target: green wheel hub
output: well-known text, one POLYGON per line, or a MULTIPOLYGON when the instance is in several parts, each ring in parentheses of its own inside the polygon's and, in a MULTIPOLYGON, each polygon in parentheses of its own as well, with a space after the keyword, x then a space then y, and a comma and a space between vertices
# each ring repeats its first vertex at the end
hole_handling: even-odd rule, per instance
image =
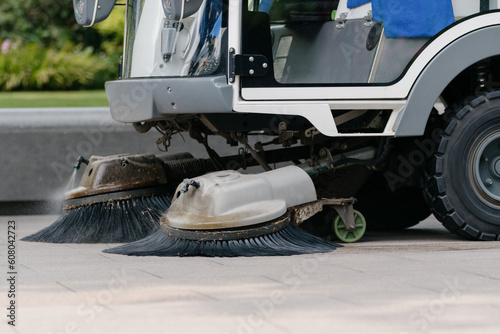
POLYGON ((471 171, 474 189, 475 191, 483 202, 491 207, 498 209, 500 208, 500 129, 497 128, 484 136, 475 147, 472 158, 471 171))
POLYGON ((342 242, 351 243, 355 242, 361 239, 364 234, 366 230, 366 221, 362 214, 358 210, 353 210, 354 216, 355 226, 354 230, 348 230, 345 224, 339 215, 335 220, 333 228, 336 235, 342 242))

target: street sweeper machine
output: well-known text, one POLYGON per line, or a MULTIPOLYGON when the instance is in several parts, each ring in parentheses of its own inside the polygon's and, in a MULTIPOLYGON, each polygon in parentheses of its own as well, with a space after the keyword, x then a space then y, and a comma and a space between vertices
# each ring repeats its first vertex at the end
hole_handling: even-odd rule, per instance
POLYGON ((359 240, 367 227, 375 229, 400 229, 412 226, 433 213, 448 230, 473 240, 500 240, 500 13, 498 0, 122 0, 74 0, 76 22, 87 27, 106 18, 115 5, 126 5, 125 39, 119 79, 105 84, 113 119, 132 124, 138 132, 158 131, 157 147, 166 152, 174 135, 185 132, 205 147, 210 159, 198 159, 188 155, 123 155, 90 158, 79 187, 68 193, 63 215, 55 225, 31 237, 34 241, 61 240, 69 233, 71 242, 100 242, 104 236, 119 235, 112 242, 140 240, 106 251, 132 255, 200 255, 219 256, 291 254, 329 251, 337 246, 324 238, 324 229, 345 243, 359 240), (221 157, 209 143, 212 136, 222 136, 234 150, 234 155, 221 157), (261 166, 263 173, 239 174, 249 166, 261 166), (100 222, 111 214, 123 216, 112 224, 100 222), (89 238, 76 237, 78 228, 85 230, 89 238), (123 232, 135 224, 142 233, 123 232), (313 223, 309 218, 322 210, 323 215, 313 223), (147 220, 153 226, 146 228, 140 220, 147 220))

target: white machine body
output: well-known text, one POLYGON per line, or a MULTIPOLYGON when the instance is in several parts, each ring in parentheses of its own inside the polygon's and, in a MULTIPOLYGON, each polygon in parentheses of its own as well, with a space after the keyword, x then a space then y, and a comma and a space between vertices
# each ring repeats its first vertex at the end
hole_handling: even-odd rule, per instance
POLYGON ((247 226, 263 223, 279 218, 287 212, 287 208, 317 200, 316 191, 309 175, 300 168, 295 166, 288 166, 264 173, 244 175, 232 170, 210 173, 193 179, 200 184, 199 188, 191 187, 184 193, 182 192, 183 184, 178 187, 172 204, 166 216, 167 224, 172 227, 181 229, 202 230, 223 229, 247 226))

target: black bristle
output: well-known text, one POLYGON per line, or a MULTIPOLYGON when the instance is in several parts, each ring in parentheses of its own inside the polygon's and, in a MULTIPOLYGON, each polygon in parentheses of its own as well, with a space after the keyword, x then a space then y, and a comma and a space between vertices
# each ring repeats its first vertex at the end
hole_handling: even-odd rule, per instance
POLYGON ((171 203, 171 196, 159 195, 95 203, 64 210, 62 214, 54 223, 38 232, 21 239, 22 241, 56 243, 119 243, 136 241, 146 237, 152 233, 158 230, 160 217, 167 211, 171 203))
POLYGON ((124 245, 104 250, 105 253, 117 254, 133 256, 206 256, 210 257, 263 256, 276 256, 330 252, 340 246, 306 232, 295 225, 289 225, 279 231, 270 234, 257 237, 237 240, 225 241, 200 241, 177 239, 166 235, 160 230, 143 239, 124 245))

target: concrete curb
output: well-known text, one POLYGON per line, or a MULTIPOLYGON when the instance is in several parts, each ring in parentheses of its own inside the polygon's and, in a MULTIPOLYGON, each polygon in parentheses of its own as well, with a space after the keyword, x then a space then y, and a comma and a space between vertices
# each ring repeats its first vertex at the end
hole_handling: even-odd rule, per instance
MULTIPOLYGON (((9 212, 9 208, 23 207, 24 203, 38 203, 39 208, 43 203, 57 201, 57 196, 66 185, 72 173, 72 167, 78 156, 107 155, 127 153, 133 154, 140 153, 160 153, 154 141, 161 136, 153 129, 145 134, 138 134, 130 124, 119 123, 112 119, 108 108, 42 108, 38 109, 0 109, 0 174, 2 178, 0 182, 0 203, 3 207, 0 212, 9 212)), ((207 157, 202 147, 189 138, 175 136, 168 153, 190 152, 199 157, 207 157)), ((35 213, 41 211, 30 212, 28 208, 20 213, 35 213)))

